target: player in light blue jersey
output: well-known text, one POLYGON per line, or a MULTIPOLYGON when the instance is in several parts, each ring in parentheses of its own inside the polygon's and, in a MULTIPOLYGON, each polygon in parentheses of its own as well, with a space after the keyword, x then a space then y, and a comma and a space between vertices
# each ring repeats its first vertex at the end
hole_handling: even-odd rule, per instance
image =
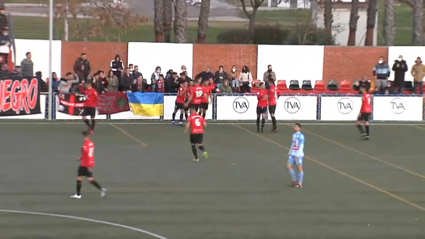
POLYGON ((302 132, 301 131, 301 124, 297 123, 296 123, 294 127, 295 132, 292 137, 292 143, 290 149, 288 153, 288 161, 287 168, 289 171, 291 175, 293 184, 294 187, 301 188, 303 184, 303 179, 304 175, 303 168, 304 148, 305 144, 305 138, 302 132), (298 174, 297 175, 293 167, 295 165, 296 165, 298 170, 298 174))

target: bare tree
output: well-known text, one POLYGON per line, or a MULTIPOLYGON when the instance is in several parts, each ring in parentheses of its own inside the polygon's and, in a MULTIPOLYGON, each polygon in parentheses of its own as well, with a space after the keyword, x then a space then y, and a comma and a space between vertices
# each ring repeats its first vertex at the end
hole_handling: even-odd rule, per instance
POLYGON ((186 0, 176 0, 175 3, 175 16, 174 25, 175 39, 176 43, 186 43, 188 39, 187 32, 187 5, 185 1, 186 0))
POLYGON ((325 29, 326 29, 330 32, 331 32, 333 20, 332 7, 332 0, 324 0, 324 23, 325 29))
POLYGON ((412 44, 418 46, 422 45, 423 44, 422 40, 423 36, 423 26, 422 22, 423 18, 423 9, 424 3, 423 5, 423 0, 414 0, 413 3, 413 16, 414 14, 413 23, 413 40, 412 44))
POLYGON ((69 32, 73 33, 77 33, 77 36, 86 41, 94 37, 101 37, 107 40, 114 40, 121 41, 123 36, 126 32, 134 30, 138 27, 139 23, 149 20, 146 18, 142 18, 128 10, 123 4, 114 4, 107 0, 94 0, 89 2, 82 0, 57 0, 56 4, 55 15, 57 19, 69 21, 72 28, 77 29, 69 32), (82 7, 81 3, 90 3, 90 7, 82 7))
POLYGON ((290 0, 290 8, 293 9, 297 9, 298 1, 296 0, 290 0))
POLYGON ((376 15, 378 10, 377 7, 377 0, 369 0, 367 14, 367 28, 365 42, 365 46, 373 46, 374 40, 374 33, 376 22, 376 15))
POLYGON ((394 45, 395 37, 396 33, 395 28, 395 4, 396 4, 395 0, 386 0, 385 9, 385 18, 384 27, 385 45, 390 46, 394 45))
POLYGON ((359 17, 358 15, 359 7, 359 0, 352 0, 351 4, 351 8, 349 26, 349 31, 348 46, 354 46, 356 45, 356 41, 357 25, 359 17))
POLYGON ((207 34, 208 22, 209 15, 210 11, 210 1, 212 0, 202 0, 201 5, 200 13, 198 23, 198 43, 205 43, 207 34))
POLYGON ((173 2, 173 0, 163 0, 164 2, 163 14, 164 18, 163 20, 164 22, 164 34, 165 42, 171 42, 171 36, 172 20, 173 2))
POLYGON ((164 40, 164 22, 163 18, 164 10, 164 0, 154 0, 154 23, 155 37, 155 41, 158 42, 163 42, 164 40))
POLYGON ((249 23, 248 32, 251 39, 252 40, 254 36, 255 26, 255 20, 258 9, 264 2, 266 0, 250 0, 250 4, 252 8, 252 12, 248 12, 245 1, 247 0, 240 0, 244 14, 249 19, 249 23))

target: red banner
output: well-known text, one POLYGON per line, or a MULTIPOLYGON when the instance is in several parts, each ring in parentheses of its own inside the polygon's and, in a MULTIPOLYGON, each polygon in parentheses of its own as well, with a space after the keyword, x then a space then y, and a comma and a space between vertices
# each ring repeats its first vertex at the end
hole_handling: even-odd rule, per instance
POLYGON ((130 110, 127 95, 126 93, 105 93, 100 95, 100 104, 98 108, 99 114, 113 114, 122 112, 130 110))

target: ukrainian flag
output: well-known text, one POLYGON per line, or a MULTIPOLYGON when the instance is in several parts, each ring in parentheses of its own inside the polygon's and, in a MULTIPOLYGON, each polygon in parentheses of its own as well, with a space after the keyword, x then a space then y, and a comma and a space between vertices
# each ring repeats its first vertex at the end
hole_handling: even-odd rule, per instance
POLYGON ((149 116, 160 116, 164 115, 164 94, 162 93, 146 93, 137 92, 133 93, 127 93, 128 98, 129 102, 130 105, 134 115, 149 116))

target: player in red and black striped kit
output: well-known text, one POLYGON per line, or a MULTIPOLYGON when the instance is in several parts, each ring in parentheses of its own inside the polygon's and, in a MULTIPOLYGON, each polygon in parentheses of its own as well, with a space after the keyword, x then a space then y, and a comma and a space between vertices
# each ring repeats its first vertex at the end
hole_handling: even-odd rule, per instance
POLYGON ((369 138, 370 131, 369 126, 369 119, 372 112, 372 101, 371 103, 372 98, 371 94, 369 94, 364 86, 360 86, 360 92, 363 94, 362 99, 362 103, 361 110, 357 119, 356 123, 358 128, 360 132, 365 138, 367 141, 369 138), (362 122, 365 126, 366 131, 364 131, 362 127, 362 122))
POLYGON ((272 125, 273 123, 272 132, 277 132, 277 124, 275 116, 277 101, 278 96, 277 87, 275 86, 274 79, 270 78, 272 79, 269 79, 270 85, 270 89, 268 89, 268 95, 269 109, 269 113, 272 119, 272 125))
POLYGON ((257 119, 256 123, 257 127, 257 131, 263 133, 264 128, 265 124, 266 115, 267 111, 268 101, 268 93, 264 84, 265 83, 260 83, 261 90, 258 92, 257 93, 258 102, 257 107, 257 119), (262 118, 261 123, 261 132, 260 129, 260 118, 262 118))
POLYGON ((83 131, 82 133, 84 141, 84 144, 82 148, 82 153, 80 158, 77 160, 82 162, 78 168, 78 172, 76 188, 76 194, 72 195, 71 198, 76 199, 81 199, 82 177, 87 177, 88 181, 94 186, 101 191, 101 198, 105 197, 107 189, 101 187, 101 185, 94 179, 93 174, 93 169, 95 165, 95 161, 94 150, 95 149, 93 141, 89 139, 90 132, 83 131))
POLYGON ((99 97, 97 91, 92 86, 91 82, 86 82, 85 85, 85 89, 82 93, 86 96, 86 101, 84 102, 83 117, 83 121, 88 125, 90 133, 94 133, 95 124, 96 108, 98 104, 99 100, 99 97), (87 119, 87 116, 90 116, 91 122, 87 119))

